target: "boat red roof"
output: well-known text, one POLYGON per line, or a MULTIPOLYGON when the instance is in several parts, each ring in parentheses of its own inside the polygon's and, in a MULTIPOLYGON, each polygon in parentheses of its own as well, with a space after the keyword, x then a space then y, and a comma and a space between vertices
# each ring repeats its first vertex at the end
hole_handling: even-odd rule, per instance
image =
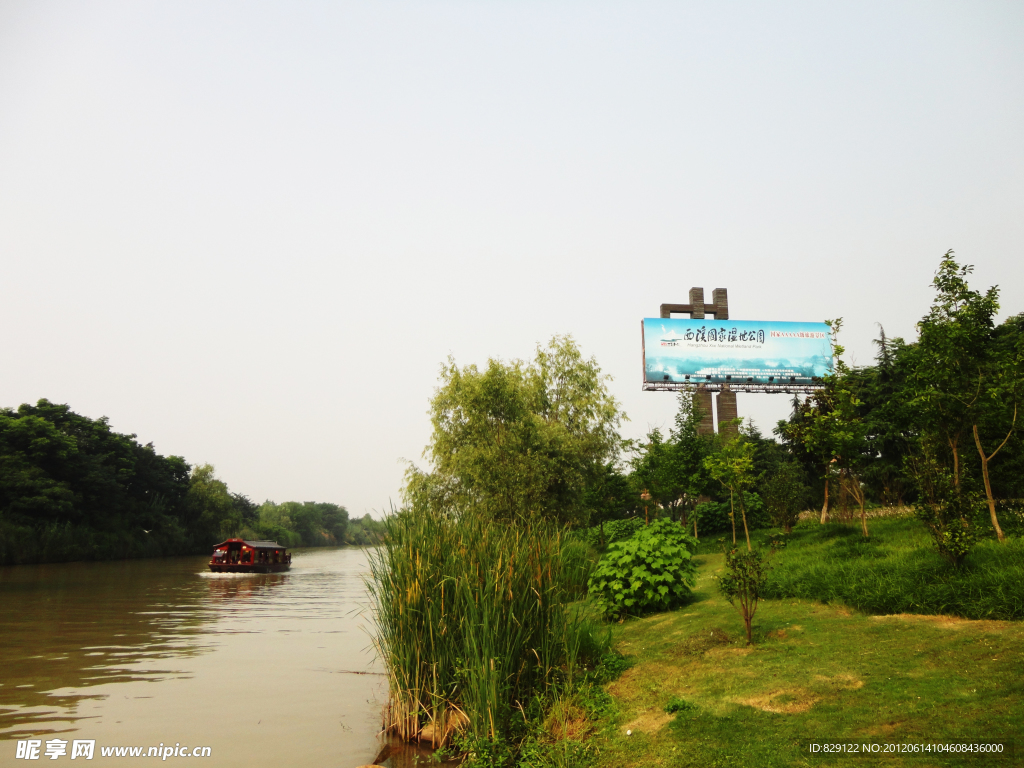
POLYGON ((273 541, 263 540, 254 540, 252 541, 235 538, 231 538, 219 544, 214 545, 214 548, 218 548, 223 547, 231 543, 240 543, 252 549, 276 549, 285 550, 288 548, 273 541))

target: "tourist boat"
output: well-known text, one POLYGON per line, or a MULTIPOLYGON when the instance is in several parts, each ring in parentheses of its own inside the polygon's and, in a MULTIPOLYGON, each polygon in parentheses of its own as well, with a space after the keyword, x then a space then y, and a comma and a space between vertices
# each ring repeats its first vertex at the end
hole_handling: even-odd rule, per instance
POLYGON ((269 573, 285 571, 290 568, 291 556, 285 552, 287 548, 272 541, 248 541, 236 538, 231 538, 215 546, 209 566, 212 572, 245 573, 269 573))

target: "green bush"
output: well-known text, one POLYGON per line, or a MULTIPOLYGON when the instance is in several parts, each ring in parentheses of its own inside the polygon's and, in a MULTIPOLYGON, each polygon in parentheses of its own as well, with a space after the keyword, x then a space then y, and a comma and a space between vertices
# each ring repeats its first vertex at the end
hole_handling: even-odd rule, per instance
MULTIPOLYGON (((730 511, 730 503, 727 499, 721 502, 706 502, 698 504, 695 511, 698 517, 698 533, 702 538, 709 535, 727 533, 731 535, 732 531, 732 524, 729 517, 730 511)), ((745 492, 744 496, 748 525, 751 530, 761 529, 771 527, 772 522, 759 495, 755 493, 745 492)), ((737 534, 742 536, 743 526, 739 498, 734 501, 737 534)))
POLYGON ((759 601, 765 589, 769 567, 767 560, 759 549, 748 550, 734 547, 725 551, 725 574, 718 577, 719 589, 731 604, 739 608, 744 621, 748 645, 752 644, 752 621, 757 610, 759 601))
POLYGON ((680 524, 666 519, 659 519, 640 529, 631 539, 611 544, 599 562, 589 582, 589 591, 597 607, 606 617, 613 618, 625 615, 639 615, 645 612, 669 610, 685 602, 689 597, 696 578, 696 567, 691 558, 697 542, 683 530, 680 524))
POLYGON ((966 478, 961 484, 955 482, 953 474, 932 458, 926 457, 912 464, 914 477, 921 495, 914 507, 915 515, 925 524, 940 555, 953 565, 959 567, 982 535, 982 497, 966 478))

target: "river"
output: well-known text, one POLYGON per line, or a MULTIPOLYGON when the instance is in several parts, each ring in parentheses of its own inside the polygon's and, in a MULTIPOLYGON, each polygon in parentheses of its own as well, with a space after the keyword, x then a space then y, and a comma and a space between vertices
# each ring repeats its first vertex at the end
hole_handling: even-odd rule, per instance
POLYGON ((346 768, 372 762, 381 746, 376 738, 387 684, 371 646, 366 588, 367 552, 353 548, 296 550, 289 573, 261 575, 211 574, 205 557, 1 567, 0 581, 0 765, 33 764, 15 758, 17 740, 41 739, 40 757, 50 766, 70 761, 74 740, 95 740, 93 765, 132 765, 139 759, 102 757, 101 747, 209 746, 212 756, 187 763, 212 766, 290 765, 346 768), (50 761, 44 753, 47 739, 67 741, 66 754, 50 761))

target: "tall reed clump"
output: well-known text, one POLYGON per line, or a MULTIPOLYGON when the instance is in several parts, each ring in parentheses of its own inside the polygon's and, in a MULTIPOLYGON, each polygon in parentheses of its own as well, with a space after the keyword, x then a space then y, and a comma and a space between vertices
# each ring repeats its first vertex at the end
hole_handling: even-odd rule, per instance
POLYGON ((369 584, 377 626, 375 645, 387 666, 391 698, 385 713, 385 728, 408 740, 418 736, 443 747, 457 731, 467 729, 473 737, 498 742, 508 738, 514 715, 523 713, 534 697, 547 691, 558 679, 560 666, 572 665, 577 646, 574 614, 567 610, 572 578, 562 572, 562 538, 558 529, 541 522, 521 525, 489 522, 472 515, 451 516, 426 512, 403 511, 387 520, 386 543, 371 555, 371 580, 369 584))

